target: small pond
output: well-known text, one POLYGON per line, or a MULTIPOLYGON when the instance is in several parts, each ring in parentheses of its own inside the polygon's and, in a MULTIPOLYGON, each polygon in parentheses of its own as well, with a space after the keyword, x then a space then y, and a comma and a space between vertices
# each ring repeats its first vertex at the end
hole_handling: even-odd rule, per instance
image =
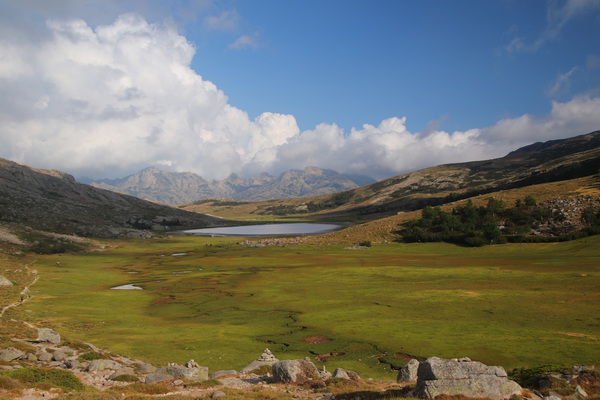
POLYGON ((298 235, 310 235, 326 233, 341 229, 345 224, 333 223, 279 223, 275 224, 264 224, 207 228, 186 230, 176 232, 184 234, 210 236, 217 237, 231 237, 268 236, 287 235, 291 236, 298 235))

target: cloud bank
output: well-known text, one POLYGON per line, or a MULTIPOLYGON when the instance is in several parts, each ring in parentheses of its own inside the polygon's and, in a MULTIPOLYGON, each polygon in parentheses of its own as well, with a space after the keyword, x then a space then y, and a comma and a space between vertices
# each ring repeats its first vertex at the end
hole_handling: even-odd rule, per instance
MULTIPOLYGON (((264 171, 272 173, 313 165, 348 173, 357 173, 382 178, 441 163, 481 159, 503 155, 517 147, 536 141, 565 137, 592 131, 600 127, 600 98, 582 95, 563 103, 554 102, 548 115, 540 117, 528 115, 498 121, 494 126, 450 133, 434 129, 412 133, 406 128, 406 117, 390 117, 376 126, 367 124, 346 133, 335 124, 324 123, 301 133, 294 116, 265 112, 252 120, 247 113, 228 104, 228 97, 211 82, 204 79, 190 67, 196 48, 170 24, 151 24, 137 14, 124 14, 112 23, 93 28, 82 19, 48 20, 44 39, 21 37, 18 41, 5 34, 0 36, 0 90, 5 94, 0 100, 0 156, 39 167, 60 169, 76 175, 94 178, 120 177, 152 165, 179 171, 193 171, 209 179, 222 179, 234 172, 249 176, 264 171)), ((222 15, 220 20, 213 21, 216 28, 235 19, 235 15, 222 15)))

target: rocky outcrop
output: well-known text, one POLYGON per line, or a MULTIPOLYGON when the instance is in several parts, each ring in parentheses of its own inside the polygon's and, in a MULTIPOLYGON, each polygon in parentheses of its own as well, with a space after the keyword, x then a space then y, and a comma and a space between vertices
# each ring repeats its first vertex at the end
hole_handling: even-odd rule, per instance
POLYGON ((253 361, 247 366, 240 371, 240 373, 249 373, 257 370, 264 366, 271 366, 279 361, 272 353, 267 347, 263 352, 258 359, 253 361))
POLYGON ((397 381, 400 383, 407 383, 416 382, 418 375, 417 376, 419 365, 419 361, 415 359, 411 359, 405 366, 401 368, 397 377, 397 381))
POLYGON ((0 286, 12 286, 13 284, 12 282, 5 277, 1 275, 0 276, 0 286))
POLYGON ((494 366, 488 366, 480 362, 472 361, 468 358, 452 359, 451 360, 432 357, 419 364, 418 371, 417 384, 414 394, 419 397, 432 399, 439 395, 460 395, 477 398, 488 398, 496 400, 505 399, 515 394, 520 394, 523 389, 515 382, 508 379, 506 371, 502 367, 494 366))
POLYGON ((12 347, 9 347, 0 352, 0 361, 7 362, 8 362, 22 358, 25 356, 25 353, 22 351, 12 347))
POLYGON ((57 344, 60 343, 61 339, 60 334, 57 332, 51 329, 47 328, 39 328, 38 331, 38 336, 37 341, 40 342, 48 342, 53 344, 57 344))
POLYGON ((276 362, 272 367, 274 381, 280 383, 293 383, 304 382, 312 380, 318 380, 320 377, 319 372, 314 364, 310 361, 300 359, 302 360, 285 360, 276 362))

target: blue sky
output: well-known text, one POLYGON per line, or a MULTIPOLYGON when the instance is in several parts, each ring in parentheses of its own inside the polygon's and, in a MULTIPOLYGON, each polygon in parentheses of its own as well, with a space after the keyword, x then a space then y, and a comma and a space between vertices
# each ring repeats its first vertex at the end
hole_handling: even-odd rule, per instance
POLYGON ((495 157, 532 142, 568 137, 600 129, 600 0, 521 1, 439 0, 302 0, 176 0, 54 0, 50 6, 45 0, 0 1, 0 92, 0 156, 39 167, 65 170, 77 176, 120 177, 151 165, 170 170, 196 172, 207 178, 223 178, 231 173, 252 175, 314 165, 350 173, 361 173, 379 179, 437 164, 495 157))

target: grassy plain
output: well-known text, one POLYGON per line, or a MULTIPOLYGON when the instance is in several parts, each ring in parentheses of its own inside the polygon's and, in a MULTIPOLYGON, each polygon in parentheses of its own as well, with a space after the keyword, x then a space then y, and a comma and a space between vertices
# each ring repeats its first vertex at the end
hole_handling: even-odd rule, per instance
POLYGON ((391 366, 401 367, 409 356, 467 357, 507 368, 548 364, 568 365, 600 362, 600 235, 566 243, 536 244, 513 244, 475 248, 465 248, 447 244, 378 244, 364 250, 352 250, 339 246, 308 245, 289 247, 250 248, 238 245, 238 239, 175 236, 163 239, 120 242, 111 250, 40 258, 35 265, 41 278, 31 289, 33 297, 27 304, 13 311, 25 320, 55 328, 69 339, 86 341, 151 363, 183 362, 193 359, 213 370, 243 368, 268 346, 279 359, 318 357, 330 370, 339 367, 355 370, 365 377, 395 379, 391 366), (113 286, 135 282, 145 290, 109 290, 113 286))

